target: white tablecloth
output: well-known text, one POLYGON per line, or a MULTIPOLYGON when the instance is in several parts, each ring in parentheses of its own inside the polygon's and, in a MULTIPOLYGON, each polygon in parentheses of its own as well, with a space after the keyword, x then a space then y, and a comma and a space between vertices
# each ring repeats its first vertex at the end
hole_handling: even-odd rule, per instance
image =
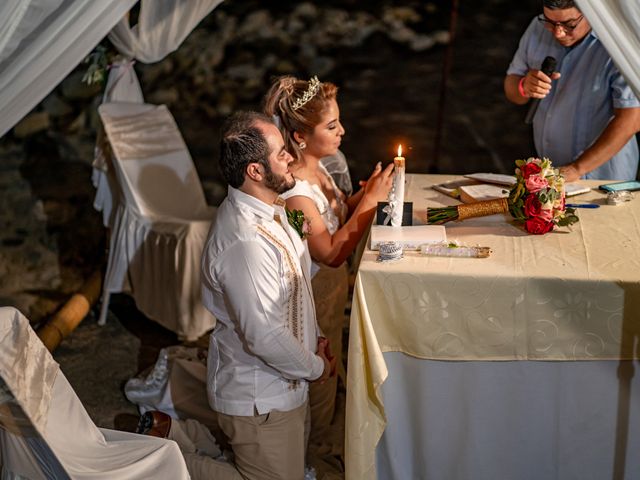
MULTIPOLYGON (((591 369, 602 363, 614 372, 620 358, 638 358, 633 343, 640 337, 634 317, 640 308, 640 199, 620 206, 607 206, 604 194, 595 190, 572 201, 600 203, 600 209, 579 209, 580 222, 570 229, 564 228, 543 236, 529 235, 507 218, 501 215, 447 224, 447 236, 464 244, 488 246, 494 251, 489 259, 435 258, 405 252, 405 258, 398 262, 381 264, 375 261, 376 254, 368 250, 364 253, 354 291, 350 335, 347 404, 346 449, 348 478, 375 478, 375 450, 389 420, 396 417, 397 408, 390 409, 387 400, 388 361, 383 352, 401 352, 415 357, 417 365, 426 366, 437 360, 482 362, 489 372, 509 364, 538 365, 532 360, 545 360, 549 372, 556 372, 554 366, 568 367, 555 361, 589 360, 591 369), (487 360, 502 360, 508 363, 491 362, 487 360)), ((457 202, 431 189, 430 185, 455 179, 451 176, 408 175, 406 197, 414 202, 414 223, 425 223, 427 206, 451 205, 457 202)), ((452 375, 451 382, 460 382, 461 388, 450 392, 443 405, 462 396, 468 402, 476 392, 452 375)), ((413 426, 426 440, 404 444, 406 448, 420 449, 434 432, 416 421, 413 426)), ((558 382, 545 381, 540 384, 541 396, 552 398, 557 394, 558 382)), ((405 413, 411 418, 419 418, 424 403, 416 401, 405 413)), ((404 478, 472 478, 463 475, 396 477, 404 478)), ((478 417, 464 409, 462 428, 478 417)), ((497 392, 487 403, 497 405, 506 397, 497 392)), ((535 430, 539 425, 524 411, 529 427, 535 430)), ((452 445, 448 452, 454 456, 465 455, 452 445)), ((480 443, 491 442, 490 432, 486 432, 480 443)), ((535 436, 547 437, 541 425, 535 436)), ((415 376, 415 387, 422 392, 421 384, 415 376)), ((511 451, 503 449, 502 453, 508 458, 511 451)), ((550 464, 557 470, 561 462, 550 464)))
POLYGON ((618 380, 617 373, 620 363, 612 361, 562 362, 524 361, 491 362, 473 361, 461 362, 422 360, 397 352, 388 352, 383 355, 390 374, 381 389, 388 423, 376 450, 377 478, 387 480, 494 480, 503 479, 526 480, 569 480, 638 479, 640 471, 640 379, 638 374, 634 375, 630 393, 618 380), (629 403, 629 411, 624 406, 624 401, 629 403), (615 476, 614 471, 627 473, 615 476))

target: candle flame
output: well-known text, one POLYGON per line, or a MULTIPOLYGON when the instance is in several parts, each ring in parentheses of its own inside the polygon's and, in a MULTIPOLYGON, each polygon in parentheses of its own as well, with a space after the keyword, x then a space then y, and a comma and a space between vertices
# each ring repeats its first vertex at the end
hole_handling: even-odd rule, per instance
POLYGON ((402 156, 402 145, 400 144, 398 145, 397 156, 400 157, 402 156))

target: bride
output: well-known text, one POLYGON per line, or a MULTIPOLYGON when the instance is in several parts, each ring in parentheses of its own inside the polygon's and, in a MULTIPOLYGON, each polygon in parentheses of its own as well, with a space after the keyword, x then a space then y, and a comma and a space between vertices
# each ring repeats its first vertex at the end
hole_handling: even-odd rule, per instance
POLYGON ((290 167, 297 181, 295 187, 284 194, 289 209, 303 210, 306 220, 310 222, 313 234, 308 237, 309 249, 315 261, 334 267, 341 265, 354 250, 373 218, 378 202, 386 200, 391 186, 393 164, 389 165, 383 172, 379 162, 365 186, 354 195, 347 197, 337 186, 320 159, 336 155, 345 131, 340 121, 340 113, 337 101, 337 86, 328 82, 319 82, 316 76, 306 82, 287 75, 275 81, 265 99, 265 113, 272 116, 278 125, 285 140, 285 147, 296 160, 290 167))
MULTIPOLYGON (((345 130, 340 121, 340 112, 337 100, 337 86, 328 82, 321 82, 315 77, 308 81, 286 76, 276 80, 265 97, 264 112, 271 116, 280 129, 288 151, 296 160, 289 166, 296 180, 296 185, 282 195, 289 210, 301 210, 310 227, 310 235, 306 236, 310 253, 315 262, 312 271, 312 283, 318 323, 325 336, 329 339, 331 350, 340 366, 341 362, 344 310, 348 296, 348 277, 346 260, 353 253, 372 220, 379 202, 386 200, 391 187, 393 163, 383 170, 379 162, 371 175, 358 192, 348 197, 338 187, 322 162, 327 158, 336 158, 345 130)), ((334 376, 323 385, 312 384, 310 390, 311 424, 310 445, 327 440, 334 413, 338 377, 334 376)))

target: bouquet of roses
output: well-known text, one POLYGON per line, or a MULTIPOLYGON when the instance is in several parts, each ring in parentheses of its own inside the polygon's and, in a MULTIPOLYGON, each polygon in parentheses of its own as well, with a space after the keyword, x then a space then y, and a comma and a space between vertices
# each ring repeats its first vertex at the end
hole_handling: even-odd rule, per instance
POLYGON ((553 230, 554 226, 567 226, 579 221, 574 209, 565 207, 564 179, 557 169, 553 168, 549 159, 530 158, 526 160, 516 160, 516 167, 515 171, 516 183, 512 188, 507 198, 497 199, 450 207, 436 208, 428 208, 427 213, 427 224, 441 224, 449 221, 499 213, 510 213, 516 221, 523 223, 526 231, 533 234, 543 234, 553 230))

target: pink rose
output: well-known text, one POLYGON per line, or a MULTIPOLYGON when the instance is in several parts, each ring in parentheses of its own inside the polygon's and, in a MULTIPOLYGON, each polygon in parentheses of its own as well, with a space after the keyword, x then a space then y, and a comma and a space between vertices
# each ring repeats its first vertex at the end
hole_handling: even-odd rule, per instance
POLYGON ((305 219, 302 225, 302 230, 303 238, 304 238, 311 235, 312 233, 311 225, 309 221, 305 219))
POLYGON ((544 234, 552 230, 554 226, 554 223, 550 221, 545 221, 539 217, 533 217, 526 221, 524 226, 526 231, 532 234, 544 234))
POLYGON ((522 175, 525 180, 529 178, 531 175, 535 175, 541 172, 541 167, 535 163, 531 162, 530 162, 520 167, 522 175))
POLYGON ((549 184, 546 178, 536 175, 532 175, 527 178, 525 182, 525 186, 530 193, 535 193, 539 191, 544 188, 547 188, 549 184))

